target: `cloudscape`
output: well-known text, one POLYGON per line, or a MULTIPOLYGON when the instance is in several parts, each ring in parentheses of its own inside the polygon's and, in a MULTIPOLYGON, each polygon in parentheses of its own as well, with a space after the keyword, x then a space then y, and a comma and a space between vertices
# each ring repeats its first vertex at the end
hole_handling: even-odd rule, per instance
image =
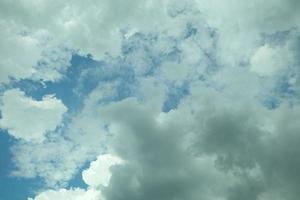
POLYGON ((271 0, 261 1, 223 0, 68 0, 62 1, 40 0, 0 0, 0 200, 299 200, 300 194, 300 0, 271 0))

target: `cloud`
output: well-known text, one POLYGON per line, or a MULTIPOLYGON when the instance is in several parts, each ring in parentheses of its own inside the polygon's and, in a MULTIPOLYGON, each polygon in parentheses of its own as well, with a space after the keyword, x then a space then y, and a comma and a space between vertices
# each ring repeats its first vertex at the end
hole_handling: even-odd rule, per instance
MULTIPOLYGON (((13 176, 27 178, 40 177, 45 182, 45 186, 51 188, 66 186, 69 180, 82 168, 84 164, 96 159, 99 154, 104 153, 107 145, 106 144, 111 136, 105 130, 105 123, 101 120, 101 116, 99 112, 99 102, 105 98, 115 95, 115 88, 116 84, 108 84, 105 86, 100 86, 91 92, 85 100, 82 110, 77 113, 73 113, 68 116, 71 120, 62 127, 54 131, 49 132, 46 139, 42 143, 38 143, 30 141, 20 142, 14 145, 12 148, 13 161, 16 167, 12 172, 13 176)), ((117 161, 114 156, 111 161, 117 161)), ((87 172, 88 173, 92 173, 92 169, 87 172)), ((99 180, 96 177, 93 181, 99 180)), ((86 179, 90 179, 88 174, 86 179)))
POLYGON ((262 76, 268 76, 273 74, 279 71, 287 69, 291 60, 291 58, 289 55, 289 51, 285 49, 281 48, 271 48, 266 45, 261 47, 256 51, 251 60, 251 71, 253 71, 257 73, 262 76))
POLYGON ((170 199, 174 198, 195 199, 201 197, 209 199, 260 199, 266 196, 277 196, 286 199, 297 199, 298 194, 295 188, 298 184, 299 178, 296 171, 298 159, 289 159, 298 155, 296 134, 298 127, 296 122, 298 118, 297 111, 299 107, 291 107, 284 105, 275 110, 269 110, 258 102, 252 99, 234 99, 227 97, 216 91, 198 85, 192 91, 191 95, 186 97, 176 110, 165 113, 155 112, 145 102, 139 103, 134 99, 127 99, 117 103, 113 103, 105 107, 101 112, 104 118, 110 125, 109 129, 114 136, 112 149, 129 164, 114 169, 110 185, 102 190, 105 199, 170 199))
POLYGON ((181 127, 181 124, 175 119, 181 115, 176 113, 166 114, 166 119, 161 123, 156 118, 159 113, 152 111, 150 107, 140 105, 133 99, 128 99, 121 102, 112 104, 102 111, 103 115, 110 123, 110 130, 115 136, 113 147, 120 157, 125 160, 128 164, 115 169, 109 187, 103 189, 103 195, 108 199, 170 199, 174 198, 195 199, 201 197, 216 198, 220 197, 218 193, 220 188, 216 180, 221 184, 224 177, 215 170, 213 160, 203 158, 195 159, 188 151, 184 145, 187 136, 184 131, 185 127, 181 127), (215 183, 214 187, 215 191, 210 186, 215 183), (201 177, 201 179, 195 178, 196 177, 201 177))
MULTIPOLYGON (((295 200, 299 197, 298 186, 300 182, 298 170, 299 162, 298 138, 299 122, 299 58, 298 4, 295 0, 266 2, 256 1, 251 3, 234 0, 226 3, 218 1, 129 1, 125 3, 119 0, 95 2, 66 1, 57 4, 45 0, 36 2, 23 1, 17 4, 6 1, 1 2, 3 22, 8 28, 0 34, 9 38, 9 42, 3 41, 3 52, 11 46, 19 49, 18 54, 26 56, 16 59, 10 50, 3 58, 12 64, 13 68, 3 68, 2 82, 7 82, 9 78, 57 81, 63 77, 73 53, 83 56, 90 53, 87 58, 93 65, 76 69, 78 78, 74 84, 66 84, 83 105, 64 115, 67 110, 60 100, 53 96, 46 95, 39 100, 34 100, 19 89, 9 89, 3 93, 0 126, 19 140, 11 147, 15 168, 11 175, 29 178, 40 177, 45 181, 44 187, 35 199, 58 199, 153 200, 183 199, 188 200, 206 199, 211 200, 253 200, 280 199, 295 200), (88 188, 68 188, 68 183, 76 173, 82 173, 82 177, 88 188), (90 163, 90 168, 80 171, 85 163, 90 163), (35 17, 32 7, 36 8, 39 18, 35 17), (58 126, 63 119, 65 126, 58 126), (27 54, 31 48, 33 55, 27 54)), ((45 82, 45 89, 60 90, 45 82)))
POLYGON ((90 167, 82 172, 82 177, 85 182, 86 183, 90 186, 96 188, 100 186, 100 185, 105 186, 107 186, 111 177, 110 168, 111 166, 118 165, 122 164, 122 160, 119 158, 108 154, 104 154, 98 156, 96 161, 94 161, 90 163, 90 167))
POLYGON ((11 89, 13 90, 8 90, 3 94, 2 101, 1 111, 2 117, 0 123, 2 129, 7 129, 9 133, 13 136, 18 139, 23 139, 27 141, 42 141, 45 137, 48 131, 53 131, 61 123, 63 115, 67 110, 67 109, 61 101, 55 97, 51 95, 44 96, 42 100, 38 101, 26 96, 24 92, 23 92, 18 89, 11 89))
POLYGON ((17 79, 29 77, 35 71, 33 67, 37 62, 41 55, 41 53, 38 47, 38 41, 34 38, 30 36, 23 36, 17 32, 16 27, 9 27, 9 25, 1 20, 0 25, 1 30, 0 33, 0 37, 5 39, 1 40, 0 45, 1 43, 0 53, 1 57, 0 58, 0 67, 1 71, 0 76, 0 82, 9 82, 9 77, 13 77, 17 79))
POLYGON ((118 0, 110 1, 106 0, 101 2, 92 0, 84 3, 76 0, 72 0, 62 3, 53 4, 51 1, 45 0, 37 2, 26 1, 17 3, 6 1, 1 1, 1 18, 5 21, 9 21, 17 25, 18 31, 25 31, 31 34, 35 34, 36 32, 43 31, 52 36, 61 44, 65 44, 70 48, 77 50, 84 54, 90 53, 99 59, 107 52, 114 55, 118 55, 120 51, 121 36, 120 31, 131 26, 130 29, 147 29, 153 27, 166 17, 164 10, 165 1, 147 1, 143 3, 139 1, 133 0, 125 3, 118 0), (131 14, 126 14, 129 9, 131 14), (115 9, 114 13, 109 12, 115 9), (35 18, 38 14, 39 18, 35 18))
POLYGON ((27 78, 37 80, 41 79, 45 81, 56 81, 61 79, 65 68, 69 66, 70 57, 74 52, 84 55, 90 54, 97 59, 103 59, 107 54, 115 56, 119 56, 122 50, 121 48, 123 38, 138 31, 148 31, 154 29, 161 31, 169 29, 171 33, 175 35, 181 32, 181 27, 173 26, 167 26, 174 21, 168 16, 172 10, 179 10, 185 7, 185 3, 180 3, 174 8, 169 6, 169 1, 148 0, 144 2, 133 0, 125 3, 119 0, 110 1, 106 0, 101 2, 91 0, 85 3, 75 0, 54 4, 48 0, 39 1, 38 3, 25 0, 17 3, 5 0, 1 2, 1 30, 0 35, 8 40, 1 41, 1 82, 6 83, 12 78, 17 80, 27 78), (129 9, 131 14, 127 15, 129 9))
POLYGON ((128 98, 118 102, 113 102, 100 107, 101 118, 104 122, 109 124, 108 131, 114 136, 108 144, 108 150, 116 153, 126 163, 110 169, 111 173, 110 181, 99 181, 105 179, 109 173, 105 175, 101 166, 106 166, 106 158, 111 161, 112 156, 100 155, 97 160, 92 162, 89 169, 83 172, 83 180, 103 195, 102 199, 170 199, 175 198, 196 199, 200 197, 208 199, 262 199, 275 196, 292 200, 297 199, 297 192, 295 187, 299 180, 293 169, 297 170, 297 159, 289 159, 292 155, 298 155, 296 138, 298 113, 298 107, 292 108, 286 105, 274 110, 269 110, 261 104, 250 99, 233 99, 227 97, 211 88, 207 88, 200 84, 192 88, 191 95, 185 97, 176 110, 165 113, 153 108, 153 101, 139 102, 134 98, 128 98), (102 187, 97 187, 102 182, 102 187))
POLYGON ((12 160, 15 166, 15 168, 11 171, 11 175, 15 177, 33 178, 37 177, 41 179, 44 183, 45 187, 50 188, 55 188, 59 187, 66 186, 68 182, 78 171, 85 163, 93 155, 88 147, 80 146, 73 142, 68 140, 57 134, 57 135, 49 137, 52 139, 47 140, 42 143, 20 142, 12 147, 11 150, 13 156, 12 160))
MULTIPOLYGON (((81 200, 102 200, 103 198, 99 189, 99 187, 108 186, 111 176, 110 168, 114 166, 122 164, 122 160, 115 156, 108 154, 102 154, 97 157, 97 160, 91 162, 90 167, 82 172, 82 177, 85 183, 89 185, 88 189, 85 190, 80 188, 63 189, 53 190, 47 190, 42 192, 35 197, 34 200, 41 200, 56 199, 60 200, 64 199, 69 200, 67 199, 74 200, 72 199, 81 200)), ((28 200, 33 200, 32 198, 28 198, 28 200)))
POLYGON ((92 189, 88 190, 84 190, 79 188, 73 188, 75 189, 65 190, 67 189, 62 189, 55 191, 56 190, 51 190, 43 192, 37 196, 33 199, 32 198, 28 198, 28 200, 49 200, 53 199, 62 200, 101 200, 101 194, 97 191, 92 189))
POLYGON ((285 31, 295 27, 299 27, 299 14, 297 10, 300 6, 298 2, 294 0, 290 0, 286 1, 282 0, 278 0, 270 2, 263 2, 256 0, 250 3, 248 2, 243 2, 235 0, 229 2, 221 2, 217 0, 210 1, 198 0, 196 2, 206 21, 210 26, 215 28, 218 30, 220 39, 218 46, 218 50, 221 52, 218 56, 223 63, 229 65, 237 65, 243 62, 247 62, 247 58, 251 55, 253 51, 260 43, 260 37, 262 33, 272 33, 278 31, 285 31))
POLYGON ((1 54, 0 69, 0 83, 8 83, 12 79, 18 80, 23 79, 28 79, 48 81, 56 81, 62 78, 63 73, 69 65, 71 57, 72 51, 69 50, 61 44, 55 43, 49 34, 42 30, 31 33, 14 23, 4 19, 0 19, 0 25, 1 29, 0 33, 0 37, 5 39, 0 42, 1 46, 0 50, 1 54))
MULTIPOLYGON (((238 64, 247 60, 259 43, 260 34, 286 30, 299 25, 297 19, 297 11, 298 3, 293 0, 286 1, 278 0, 274 2, 264 2, 256 1, 252 4, 236 1, 224 4, 223 2, 215 1, 206 2, 201 0, 195 1, 159 1, 155 0, 143 2, 132 0, 125 3, 118 0, 110 1, 106 0, 100 2, 91 0, 85 3, 75 0, 54 4, 47 0, 37 2, 25 1, 15 3, 6 0, 1 2, 1 25, 6 28, 1 28, 1 36, 10 39, 2 42, 1 48, 4 56, 2 60, 2 81, 7 82, 9 77, 20 78, 28 78, 36 70, 34 66, 43 58, 47 60, 52 57, 43 53, 45 48, 39 46, 47 38, 51 38, 51 43, 74 50, 83 55, 91 54, 98 59, 103 58, 106 53, 116 56, 121 55, 123 38, 135 32, 156 30, 160 32, 167 32, 176 38, 183 31, 182 22, 188 15, 194 17, 193 23, 206 24, 217 30, 220 38, 218 45, 218 57, 226 64, 238 64), (10 49, 17 49, 13 54, 10 49), (126 14, 129 9, 131 14, 126 14), (222 7, 222 13, 218 12, 222 7), (25 65, 27 70, 21 66, 25 65), (36 15, 40 16, 37 20, 36 15), (18 59, 14 59, 17 55, 18 59)), ((215 44, 210 41, 210 35, 203 32, 198 34, 197 39, 189 42, 186 51, 186 62, 197 62, 197 42, 201 42, 207 52, 215 44)), ((47 72, 54 73, 51 77, 42 77, 47 80, 57 80, 59 70, 47 66, 47 72)), ((62 62, 60 66, 66 66, 66 62, 62 62)), ((50 45, 46 48, 57 48, 50 45)), ((65 57, 70 57, 70 52, 65 57)))

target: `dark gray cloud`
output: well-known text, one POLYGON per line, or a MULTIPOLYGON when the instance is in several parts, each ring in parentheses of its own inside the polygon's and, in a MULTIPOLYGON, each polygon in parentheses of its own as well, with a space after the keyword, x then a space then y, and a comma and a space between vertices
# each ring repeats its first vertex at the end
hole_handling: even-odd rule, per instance
MULTIPOLYGON (((172 118, 161 124, 156 119, 158 113, 151 113, 151 110, 144 108, 133 100, 123 102, 114 104, 102 112, 107 117, 111 120, 111 129, 116 136, 113 145, 119 156, 128 163, 124 166, 116 167, 112 169, 113 173, 109 187, 104 189, 103 192, 107 199, 157 199, 161 200, 166 199, 191 199, 208 198, 218 197, 218 192, 223 189, 221 186, 225 180, 225 176, 219 174, 214 168, 213 159, 197 159, 184 144, 186 139, 186 127, 179 123, 180 119, 172 118)), ((182 118, 178 112, 177 117, 182 118)))
MULTIPOLYGON (((185 199, 189 200, 202 199, 221 199, 236 200, 240 199, 251 200, 261 200, 273 198, 295 200, 299 194, 297 188, 299 184, 299 138, 298 134, 299 126, 296 122, 299 117, 297 113, 298 108, 283 106, 275 110, 269 110, 258 103, 251 105, 241 100, 228 101, 218 94, 211 96, 209 102, 205 101, 205 97, 198 97, 199 108, 195 108, 188 104, 188 100, 183 102, 179 108, 168 113, 160 119, 160 114, 132 99, 117 103, 113 103, 102 111, 104 118, 110 122, 112 132, 115 136, 112 147, 120 157, 126 161, 126 165, 112 168, 112 176, 109 187, 103 189, 103 194, 108 200, 115 199, 141 199, 145 200, 156 199, 185 199)), ((186 97, 195 100, 197 96, 186 97)))

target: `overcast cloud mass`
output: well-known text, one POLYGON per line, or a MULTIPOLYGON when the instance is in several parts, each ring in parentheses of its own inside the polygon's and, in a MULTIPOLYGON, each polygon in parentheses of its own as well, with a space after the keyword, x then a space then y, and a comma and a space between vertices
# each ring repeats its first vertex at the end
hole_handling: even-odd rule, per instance
POLYGON ((0 200, 299 200, 300 192, 300 0, 254 0, 250 1, 234 0, 88 0, 84 1, 76 0, 57 1, 45 0, 0 0, 0 200))

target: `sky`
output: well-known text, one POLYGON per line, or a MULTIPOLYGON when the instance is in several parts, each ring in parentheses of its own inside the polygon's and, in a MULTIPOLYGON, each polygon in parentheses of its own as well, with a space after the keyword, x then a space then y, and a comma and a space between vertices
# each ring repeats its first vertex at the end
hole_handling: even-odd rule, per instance
POLYGON ((226 1, 216 0, 88 0, 84 1, 74 0, 57 1, 45 0, 0 0, 0 200, 253 200, 298 200, 300 195, 300 25, 300 3, 296 0, 256 0, 250 1, 230 0, 226 1))

